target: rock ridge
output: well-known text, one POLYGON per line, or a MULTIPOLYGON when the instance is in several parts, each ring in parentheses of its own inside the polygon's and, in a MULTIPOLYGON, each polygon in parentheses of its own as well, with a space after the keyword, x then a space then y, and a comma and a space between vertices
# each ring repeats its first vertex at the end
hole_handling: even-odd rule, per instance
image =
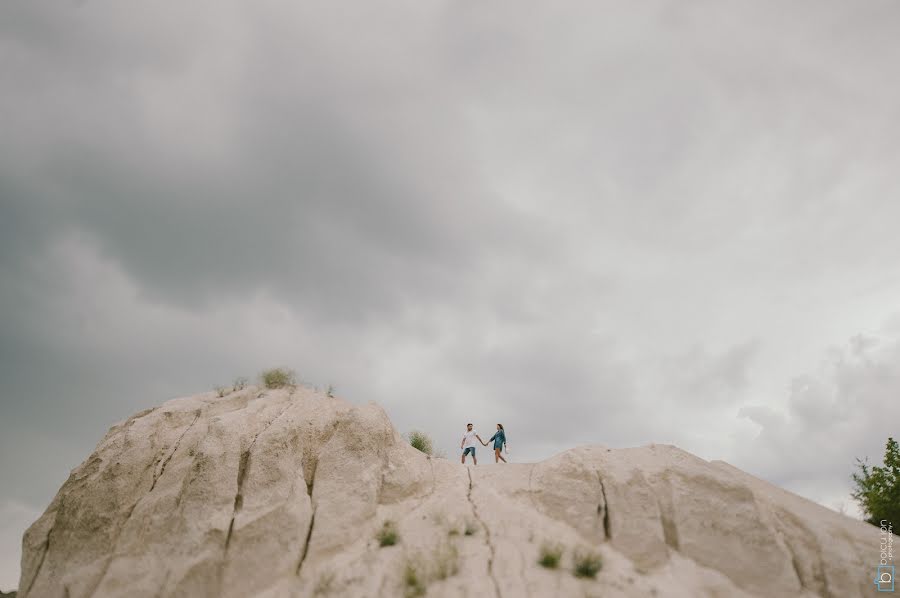
POLYGON ((457 462, 429 457, 407 445, 377 404, 357 406, 308 388, 269 390, 249 387, 221 398, 212 393, 172 400, 113 426, 86 460, 73 471, 47 509, 24 535, 20 598, 58 598, 192 596, 228 597, 403 596, 426 590, 428 596, 585 596, 684 596, 847 598, 871 593, 878 546, 878 530, 764 482, 720 461, 708 462, 670 445, 619 449, 594 446, 577 447, 539 463, 463 467, 457 462), (604 564, 596 579, 572 576, 572 556, 576 550, 594 551, 604 564), (561 545, 565 551, 559 569, 545 569, 536 564, 542 543, 561 545), (382 548, 375 536, 386 520, 396 527, 400 542, 382 548), (419 572, 418 587, 407 578, 410 567, 419 572))

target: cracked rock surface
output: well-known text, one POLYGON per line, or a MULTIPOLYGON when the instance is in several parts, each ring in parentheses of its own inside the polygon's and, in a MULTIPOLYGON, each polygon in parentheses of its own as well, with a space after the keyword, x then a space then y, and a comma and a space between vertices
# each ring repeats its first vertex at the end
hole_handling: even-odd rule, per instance
POLYGON ((395 597, 426 591, 428 596, 542 597, 546 596, 665 597, 851 597, 871 594, 879 530, 780 489, 719 461, 708 462, 668 445, 613 450, 600 446, 574 448, 541 463, 464 467, 454 460, 432 459, 406 444, 377 405, 356 406, 309 389, 263 390, 251 387, 219 399, 214 393, 169 401, 112 427, 87 460, 74 470, 46 511, 24 534, 20 598, 320 596, 395 597), (575 550, 596 552, 604 563, 595 580, 572 575, 575 550), (565 548, 558 570, 544 569, 537 564, 541 544, 550 542, 565 548), (393 521, 400 540, 382 548, 375 537, 385 521, 393 521), (421 588, 409 583, 412 569, 421 588))

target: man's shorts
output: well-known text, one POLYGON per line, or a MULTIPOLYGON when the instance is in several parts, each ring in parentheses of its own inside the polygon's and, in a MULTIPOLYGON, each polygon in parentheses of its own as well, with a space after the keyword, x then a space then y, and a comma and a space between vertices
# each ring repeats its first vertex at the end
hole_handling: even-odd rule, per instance
POLYGON ((470 450, 473 457, 474 459, 475 455, 475 447, 466 447, 463 453, 463 457, 464 457, 469 454, 470 450))

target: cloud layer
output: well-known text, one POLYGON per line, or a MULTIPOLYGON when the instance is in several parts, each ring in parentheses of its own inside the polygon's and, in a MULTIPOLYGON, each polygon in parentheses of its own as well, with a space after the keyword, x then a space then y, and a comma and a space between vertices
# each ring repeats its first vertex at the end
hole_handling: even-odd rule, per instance
MULTIPOLYGON (((715 3, 699 1, 632 4, 597 2, 523 8, 520 4, 391 3, 372 6, 218 2, 164 8, 150 4, 11 2, 0 7, 0 346, 0 469, 3 480, 0 559, 13 559, 9 543, 41 508, 111 423, 141 408, 281 364, 353 401, 379 401, 400 429, 424 428, 452 458, 465 422, 474 420, 484 433, 502 421, 517 460, 538 459, 583 442, 625 445, 668 441, 707 458, 720 458, 837 509, 846 501, 854 456, 880 456, 887 434, 897 435, 900 337, 894 317, 900 304, 900 203, 900 83, 890 74, 900 58, 896 2, 715 3)), ((16 565, 2 563, 0 587, 14 587, 16 565)))

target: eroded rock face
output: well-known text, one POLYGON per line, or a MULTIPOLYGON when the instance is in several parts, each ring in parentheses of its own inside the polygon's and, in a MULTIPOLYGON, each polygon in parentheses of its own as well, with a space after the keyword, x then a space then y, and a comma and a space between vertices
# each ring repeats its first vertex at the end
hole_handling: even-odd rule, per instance
POLYGON ((576 448, 538 464, 462 466, 454 461, 429 458, 403 442, 379 406, 357 407, 306 389, 272 391, 249 388, 221 399, 212 394, 170 401, 113 427, 88 459, 72 473, 42 517, 25 533, 20 597, 162 596, 209 597, 403 596, 426 590, 428 596, 754 596, 853 597, 871 593, 879 531, 777 488, 721 462, 707 462, 668 445, 612 450, 597 446, 576 448), (573 556, 577 550, 597 552, 604 564, 595 580, 573 577, 573 556), (537 565, 540 547, 549 542, 565 549, 559 570, 537 565), (400 542, 381 548, 375 534, 387 520, 395 523, 400 542))

